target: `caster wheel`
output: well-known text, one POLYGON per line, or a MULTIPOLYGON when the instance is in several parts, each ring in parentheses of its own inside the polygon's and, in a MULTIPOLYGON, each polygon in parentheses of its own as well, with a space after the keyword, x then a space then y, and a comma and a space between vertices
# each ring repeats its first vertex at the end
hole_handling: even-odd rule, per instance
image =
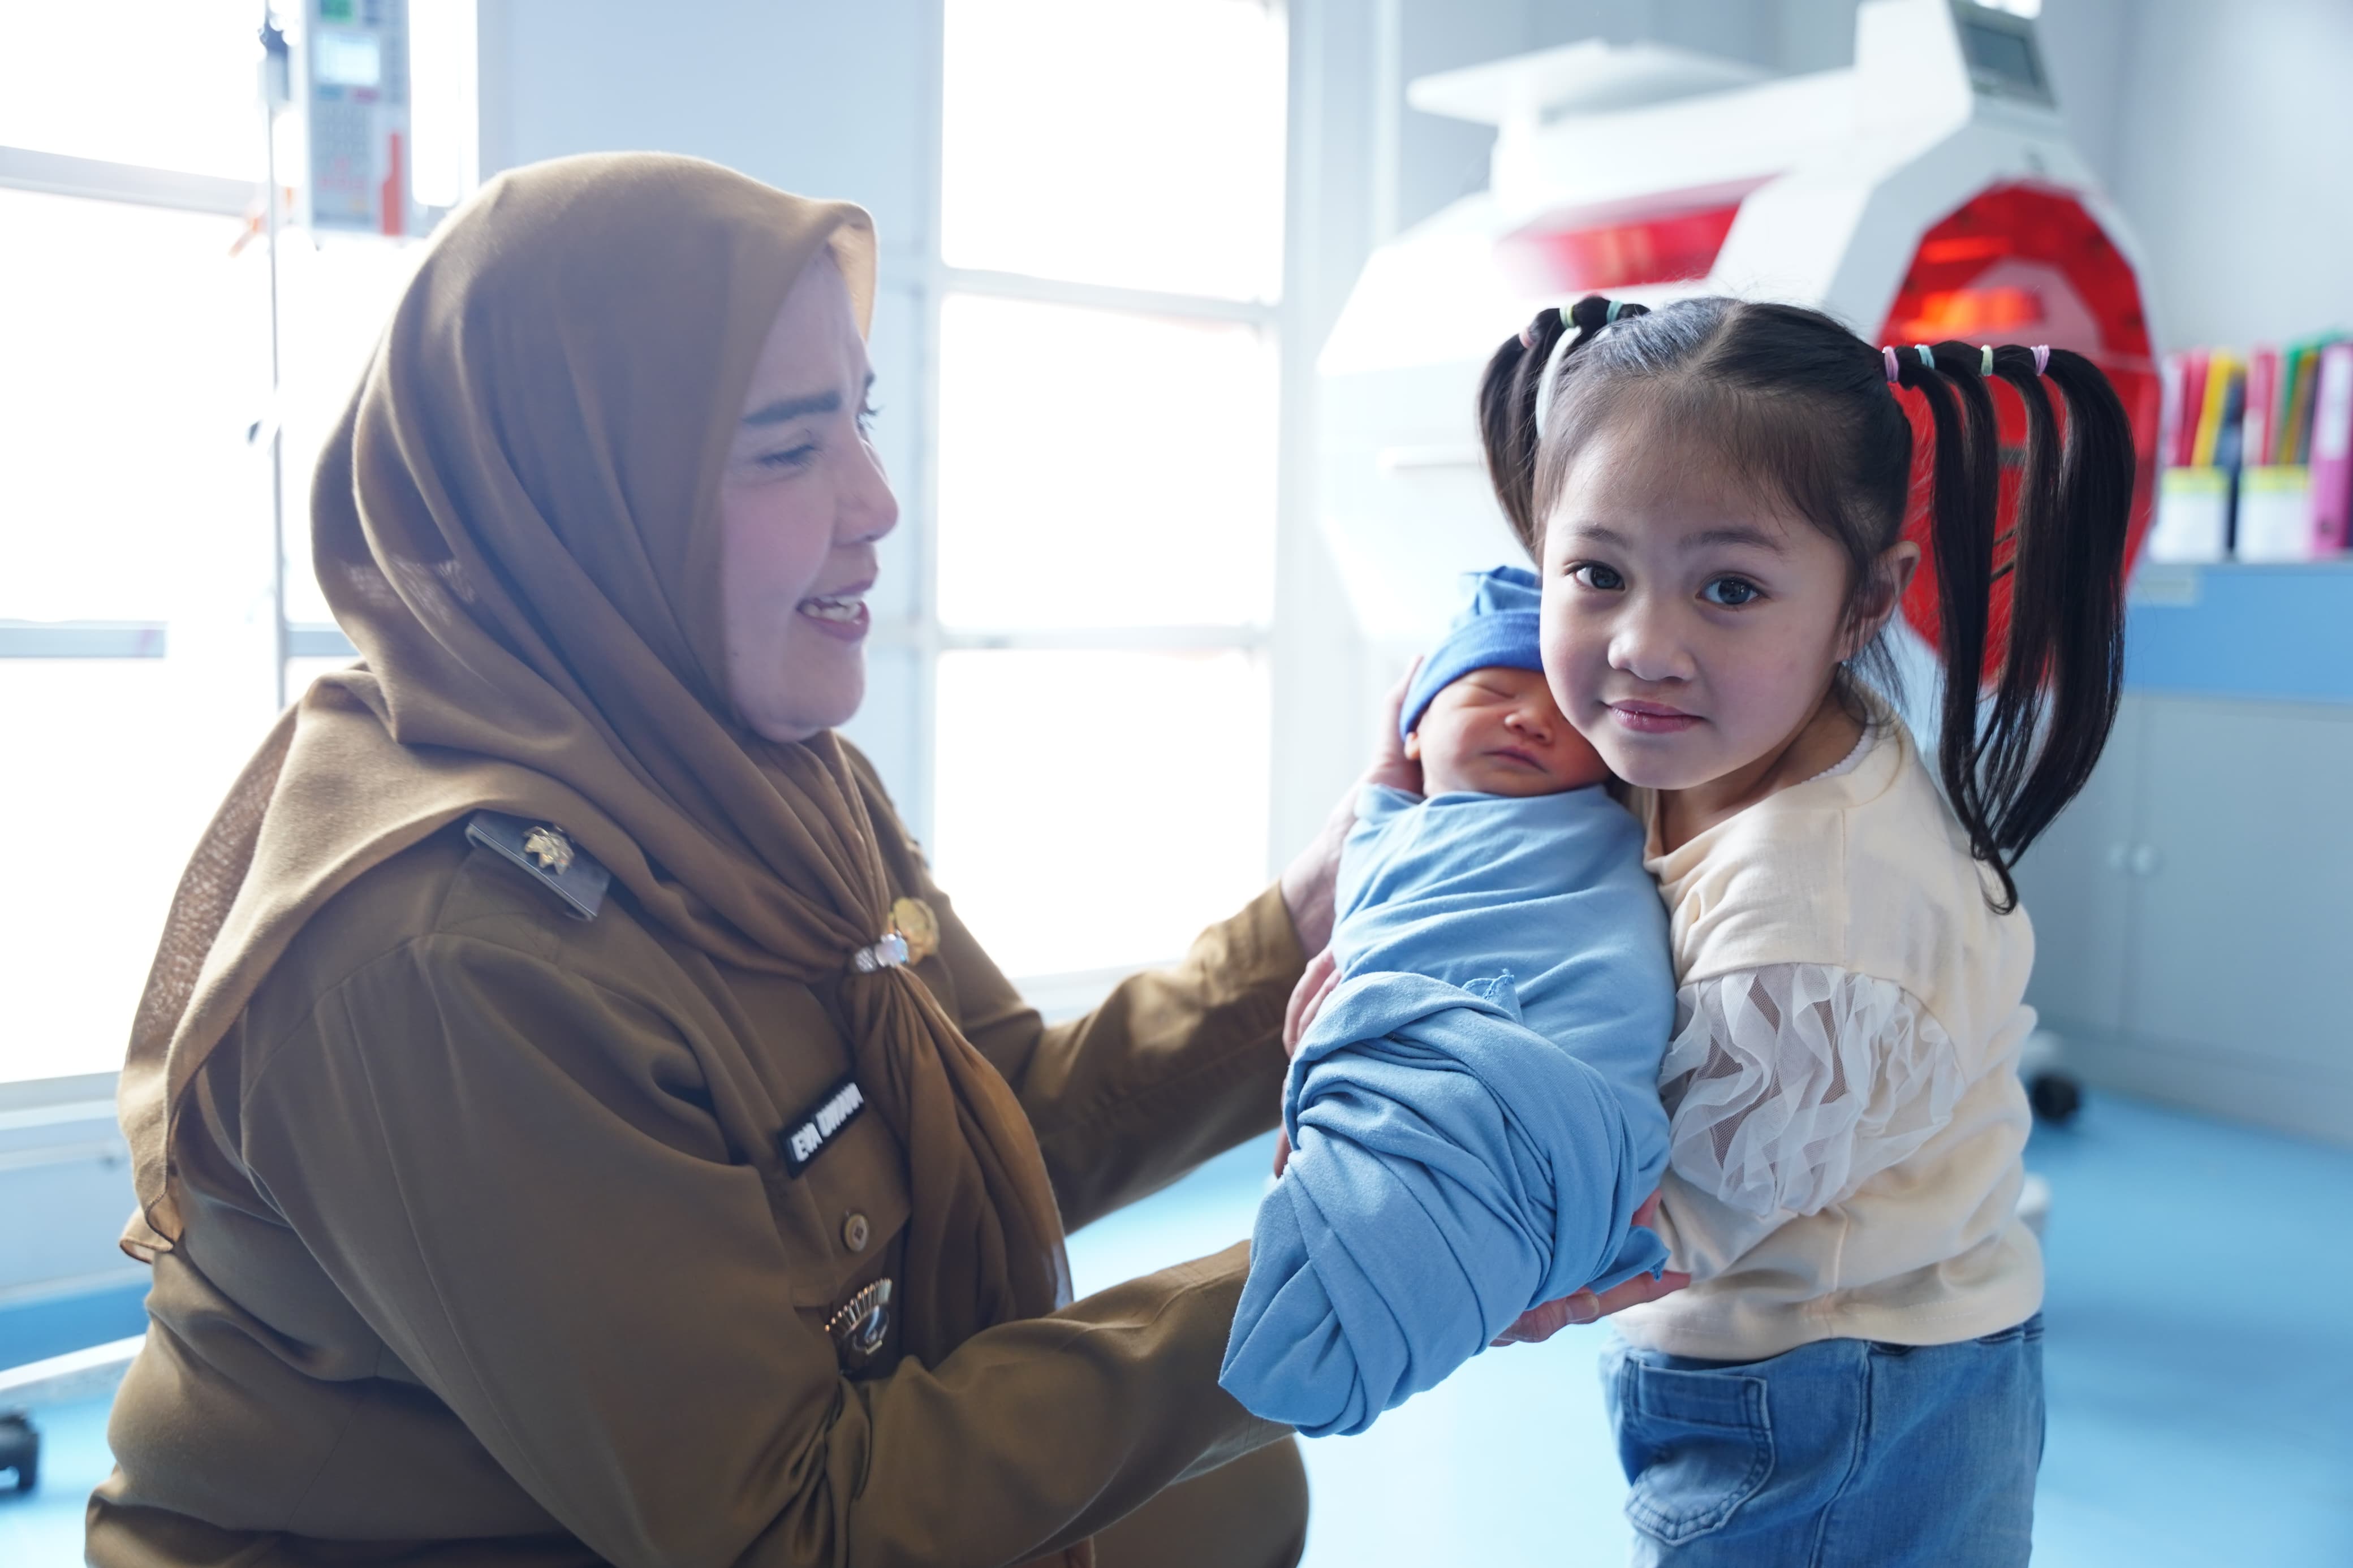
POLYGON ((2083 1095, 2080 1085, 2069 1075, 2058 1072, 2044 1072, 2034 1075, 2028 1085, 2030 1103, 2036 1117, 2057 1126, 2064 1126, 2073 1121, 2082 1108, 2083 1095))
POLYGON ((0 1470, 14 1470, 16 1489, 19 1493, 31 1492, 37 1485, 40 1436, 27 1417, 20 1414, 0 1415, 0 1470))

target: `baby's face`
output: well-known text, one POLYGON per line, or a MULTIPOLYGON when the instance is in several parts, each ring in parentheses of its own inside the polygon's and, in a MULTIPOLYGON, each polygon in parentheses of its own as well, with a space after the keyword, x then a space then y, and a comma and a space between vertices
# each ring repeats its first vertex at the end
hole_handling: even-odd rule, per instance
POLYGON ((1425 795, 1465 792, 1515 796, 1548 795, 1600 783, 1609 773, 1598 752, 1562 716, 1541 673, 1500 667, 1473 670, 1440 689, 1405 742, 1407 755, 1422 764, 1425 795))

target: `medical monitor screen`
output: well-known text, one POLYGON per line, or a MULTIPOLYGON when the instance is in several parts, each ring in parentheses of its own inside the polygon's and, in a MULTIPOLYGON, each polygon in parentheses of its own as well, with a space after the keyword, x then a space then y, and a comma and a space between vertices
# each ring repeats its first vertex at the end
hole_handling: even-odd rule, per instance
POLYGON ((321 84, 373 89, 381 85, 383 76, 381 41, 373 33, 321 28, 315 45, 315 78, 321 84))
POLYGON ((1980 87, 1989 87, 2014 96, 2049 103, 2050 95, 2031 33, 1965 18, 1960 23, 1961 37, 1972 74, 1980 87))

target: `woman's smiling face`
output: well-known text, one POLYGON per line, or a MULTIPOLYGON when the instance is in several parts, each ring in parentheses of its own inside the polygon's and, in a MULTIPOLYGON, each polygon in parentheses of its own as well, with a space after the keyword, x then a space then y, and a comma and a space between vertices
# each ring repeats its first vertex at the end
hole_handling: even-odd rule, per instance
POLYGON ((803 271, 769 327, 728 455, 720 489, 722 601, 730 695, 747 727, 773 742, 797 742, 848 721, 862 700, 868 614, 863 598, 876 578, 875 543, 896 525, 898 508, 866 433, 871 372, 845 281, 829 255, 803 271))
POLYGON ((1746 492, 1682 443, 1638 417, 1599 431, 1573 461, 1545 538, 1542 634, 1546 672, 1562 710, 1625 781, 1665 791, 1691 789, 1778 757, 1821 707, 1839 664, 1858 644, 1846 624, 1848 561, 1832 538, 1762 494, 1746 492))

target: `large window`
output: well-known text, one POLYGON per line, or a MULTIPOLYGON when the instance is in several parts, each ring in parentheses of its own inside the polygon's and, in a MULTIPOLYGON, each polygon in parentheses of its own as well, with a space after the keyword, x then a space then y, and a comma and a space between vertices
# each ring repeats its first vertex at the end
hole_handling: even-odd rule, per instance
MULTIPOLYGON (((878 306, 884 426, 907 516, 881 593, 865 733, 899 787, 962 911, 1008 969, 1026 977, 1124 968, 1166 957, 1259 886, 1269 869, 1269 635, 1273 584, 1287 61, 1282 12, 1261 0, 943 0, 937 243, 878 306)), ((277 391, 273 395, 256 0, 114 0, 97 26, 85 7, 41 0, 0 0, 0 817, 13 824, 9 899, 0 901, 0 1081, 116 1067, 153 944, 188 847, 285 695, 348 654, 308 571, 307 493, 314 458, 419 251, 414 243, 281 231, 276 259, 277 391), (285 555, 276 548, 272 479, 283 479, 285 555)), ((464 192, 473 74, 472 0, 408 0, 417 201, 441 207, 464 192)), ((277 145, 281 181, 303 162, 287 120, 277 145)))
POLYGON ((1286 63, 1282 12, 1257 0, 946 0, 943 81, 940 255, 930 507, 932 587, 913 640, 932 659, 933 850, 939 876, 982 941, 1011 973, 1030 976, 1115 969, 1174 955, 1200 926, 1235 908, 1268 874, 1268 622, 1271 613, 1277 499, 1277 309, 1282 255, 1286 63))
MULTIPOLYGON (((315 456, 418 253, 416 245, 371 237, 320 241, 290 226, 278 243, 279 391, 271 393, 271 274, 260 194, 268 155, 259 91, 257 0, 116 0, 102 10, 44 0, 0 0, 0 819, 11 824, 6 899, 0 900, 0 1081, 118 1067, 154 940, 188 849, 289 689, 348 654, 308 571, 307 491, 315 456), (272 514, 272 463, 282 467, 288 551, 281 570, 272 514)), ((471 0, 410 0, 420 202, 445 206, 464 184, 462 117, 471 74, 471 0)), ((280 180, 299 163, 299 121, 279 123, 280 180)))

